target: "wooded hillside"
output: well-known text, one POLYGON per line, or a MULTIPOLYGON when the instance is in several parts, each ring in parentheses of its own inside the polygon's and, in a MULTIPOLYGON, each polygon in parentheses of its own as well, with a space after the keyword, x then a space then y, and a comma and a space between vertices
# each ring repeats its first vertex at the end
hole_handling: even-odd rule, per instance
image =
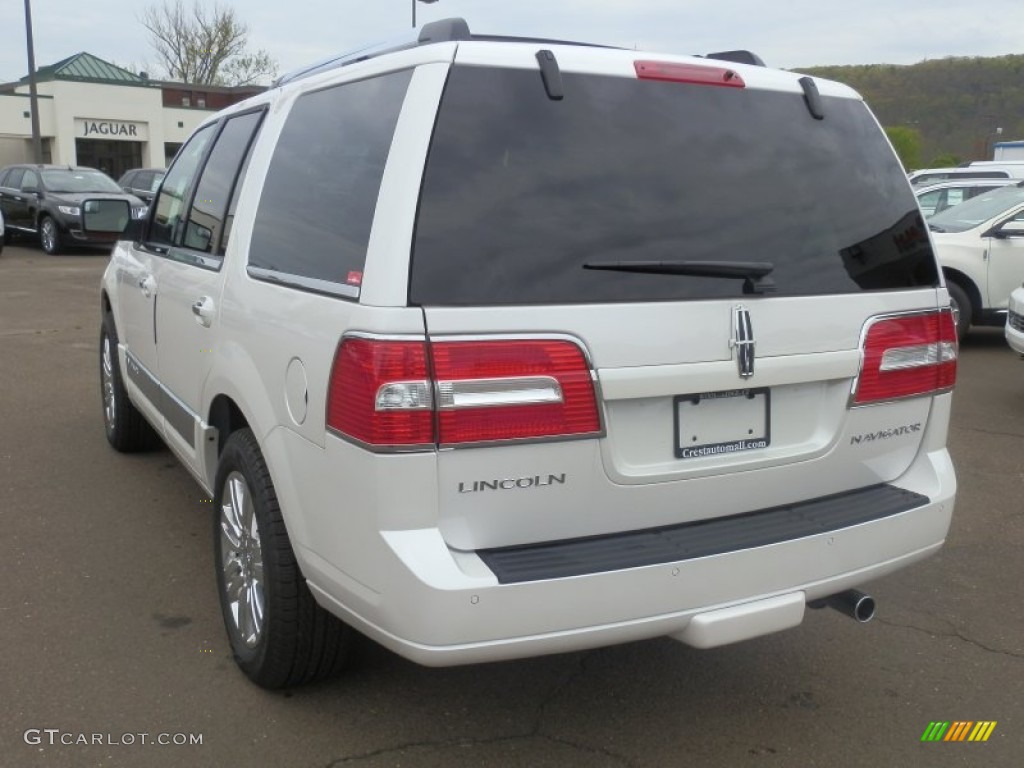
POLYGON ((860 92, 885 128, 902 127, 918 131, 921 139, 921 167, 949 164, 951 160, 963 161, 992 158, 992 144, 1001 141, 1024 140, 1024 54, 998 57, 951 58, 928 60, 912 65, 883 65, 827 66, 800 69, 804 73, 845 83, 860 92))

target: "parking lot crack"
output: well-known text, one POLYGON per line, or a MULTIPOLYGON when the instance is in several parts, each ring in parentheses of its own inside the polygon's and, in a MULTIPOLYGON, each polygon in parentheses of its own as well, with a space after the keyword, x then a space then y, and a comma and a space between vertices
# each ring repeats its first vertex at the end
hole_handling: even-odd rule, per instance
POLYGON ((879 623, 889 626, 911 630, 927 634, 933 637, 939 637, 956 638, 985 652, 1019 659, 1024 658, 1024 653, 997 648, 988 645, 964 634, 951 625, 948 631, 924 628, 910 624, 906 624, 878 618, 879 623))
POLYGON ((586 674, 589 658, 600 651, 592 651, 581 655, 575 668, 568 672, 564 676, 537 705, 535 721, 528 731, 478 739, 469 738, 461 739, 426 740, 385 747, 377 750, 335 759, 327 764, 326 768, 353 765, 390 755, 399 754, 414 750, 438 750, 489 746, 520 741, 540 740, 566 747, 587 755, 604 757, 618 764, 631 768, 636 764, 626 757, 602 747, 591 745, 543 732, 548 710, 560 696, 586 674))
POLYGON ((561 745, 592 756, 602 756, 629 768, 633 768, 634 763, 622 756, 603 748, 590 746, 567 739, 531 733, 525 733, 479 739, 462 739, 412 742, 336 759, 328 763, 324 768, 338 768, 342 766, 350 766, 384 757, 420 750, 436 751, 453 748, 483 747, 511 743, 519 741, 539 740, 561 745))
POLYGON ((1024 438, 1024 434, 1016 432, 1009 432, 997 430, 993 430, 970 426, 954 426, 953 429, 965 431, 975 432, 988 435, 997 436, 1002 436, 1014 438, 1024 438))

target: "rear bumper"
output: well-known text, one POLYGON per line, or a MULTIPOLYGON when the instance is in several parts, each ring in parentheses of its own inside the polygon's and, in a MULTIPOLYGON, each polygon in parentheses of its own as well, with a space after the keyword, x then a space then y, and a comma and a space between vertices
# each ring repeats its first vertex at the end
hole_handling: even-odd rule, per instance
POLYGON ((743 638, 768 633, 798 623, 803 613, 794 616, 791 608, 797 596, 803 601, 822 598, 885 575, 936 552, 944 542, 951 521, 956 480, 945 448, 920 455, 898 485, 922 496, 919 506, 859 522, 783 540, 727 551, 598 572, 502 583, 477 553, 452 551, 435 528, 381 532, 388 582, 386 590, 372 591, 306 550, 303 569, 320 604, 398 654, 430 666, 457 665, 571 651, 666 635, 686 640, 691 622, 713 611, 747 605, 743 638), (777 612, 756 610, 756 604, 785 603, 788 617, 780 624, 777 612))

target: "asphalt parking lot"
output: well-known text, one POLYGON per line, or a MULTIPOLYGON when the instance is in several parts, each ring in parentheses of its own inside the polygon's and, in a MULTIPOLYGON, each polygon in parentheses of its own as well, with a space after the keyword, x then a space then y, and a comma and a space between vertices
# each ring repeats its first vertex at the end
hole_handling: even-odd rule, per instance
POLYGON ((278 694, 261 691, 235 670, 222 628, 213 579, 209 502, 168 451, 125 457, 110 450, 103 436, 97 368, 98 284, 107 256, 97 252, 48 257, 37 249, 8 246, 0 257, 0 630, 0 766, 276 766, 301 768, 411 766, 1020 766, 1024 721, 1024 363, 1009 351, 998 328, 976 331, 963 345, 950 437, 960 488, 951 536, 940 555, 868 586, 880 606, 876 620, 862 627, 833 611, 813 611, 796 630, 712 651, 697 651, 665 639, 577 654, 463 668, 426 670, 363 642, 350 673, 334 681, 278 694), (997 721, 986 743, 921 743, 931 721, 997 721))

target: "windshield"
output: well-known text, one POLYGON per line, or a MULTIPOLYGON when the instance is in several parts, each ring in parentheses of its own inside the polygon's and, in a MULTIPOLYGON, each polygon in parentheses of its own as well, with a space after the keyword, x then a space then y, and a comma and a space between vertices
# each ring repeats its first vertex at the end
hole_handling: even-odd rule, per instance
POLYGON ((947 210, 934 215, 928 221, 930 227, 936 232, 962 232, 979 226, 1019 204, 1024 203, 1024 185, 1013 185, 988 191, 947 210))
POLYGON ((937 271, 922 216, 904 174, 870 112, 860 100, 824 97, 825 120, 811 118, 801 93, 697 86, 563 72, 564 100, 550 100, 536 71, 455 65, 448 80, 426 165, 415 235, 410 286, 410 302, 423 305, 471 305, 659 301, 741 296, 746 282, 706 271, 676 270, 670 275, 584 266, 610 262, 767 262, 777 295, 817 295, 936 285, 937 271))
POLYGON ((99 171, 91 169, 48 169, 41 172, 45 189, 50 192, 57 193, 83 193, 94 192, 123 193, 122 189, 107 175, 99 171))

